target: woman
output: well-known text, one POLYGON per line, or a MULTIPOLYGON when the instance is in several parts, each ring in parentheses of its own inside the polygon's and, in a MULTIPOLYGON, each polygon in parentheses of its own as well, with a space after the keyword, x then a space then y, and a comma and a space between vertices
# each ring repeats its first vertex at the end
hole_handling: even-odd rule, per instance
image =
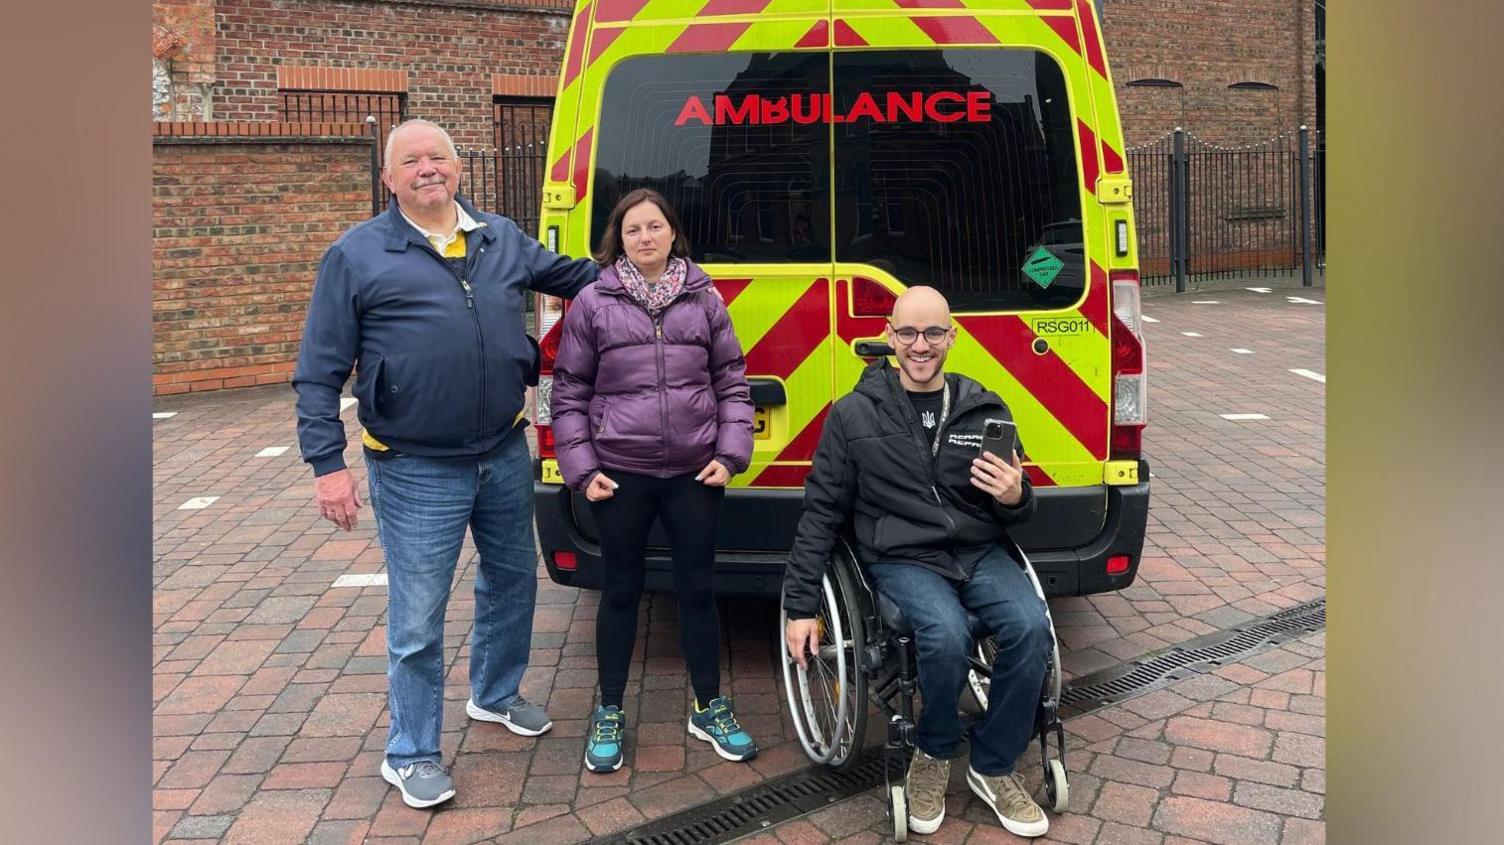
POLYGON ((675 214, 658 192, 640 188, 625 195, 610 214, 596 260, 602 267, 599 279, 576 298, 564 319, 555 367, 551 407, 559 464, 568 486, 584 492, 598 527, 605 567, 602 599, 596 626, 600 704, 592 711, 584 760, 589 771, 608 772, 621 767, 625 730, 622 702, 635 641, 649 530, 655 518, 660 519, 671 545, 681 642, 696 700, 688 733, 710 743, 722 758, 740 761, 754 757, 757 746, 736 721, 731 701, 719 692, 719 626, 712 590, 716 527, 725 486, 734 473, 746 470, 752 450, 752 407, 745 375, 745 363, 726 308, 707 275, 687 258, 688 247, 675 214))

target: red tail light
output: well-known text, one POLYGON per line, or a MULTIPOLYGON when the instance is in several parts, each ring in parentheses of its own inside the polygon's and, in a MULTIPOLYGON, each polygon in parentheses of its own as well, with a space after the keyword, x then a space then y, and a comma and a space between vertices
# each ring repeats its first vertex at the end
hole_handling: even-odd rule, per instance
POLYGON ((538 454, 540 458, 556 458, 555 441, 551 426, 551 395, 553 383, 553 373, 562 334, 562 316, 567 311, 568 303, 560 298, 540 294, 537 298, 535 311, 540 350, 540 374, 535 394, 533 421, 537 433, 538 454))
POLYGON ((560 570, 569 571, 577 571, 577 557, 574 552, 564 551, 555 551, 552 556, 556 568, 560 570))
POLYGON ((1115 555, 1108 558, 1106 564, 1106 573, 1110 575, 1116 575, 1125 573, 1129 570, 1131 559, 1129 555, 1115 555))
POLYGON ((1147 397, 1145 349, 1142 333, 1139 279, 1138 271, 1117 271, 1110 275, 1112 295, 1112 334, 1111 343, 1113 386, 1113 419, 1111 435, 1111 452, 1114 459, 1136 459, 1141 455, 1142 433, 1147 420, 1147 397))
POLYGON ((851 282, 852 286, 852 311, 855 316, 878 317, 889 317, 897 297, 895 293, 874 280, 861 277, 854 277, 851 282))

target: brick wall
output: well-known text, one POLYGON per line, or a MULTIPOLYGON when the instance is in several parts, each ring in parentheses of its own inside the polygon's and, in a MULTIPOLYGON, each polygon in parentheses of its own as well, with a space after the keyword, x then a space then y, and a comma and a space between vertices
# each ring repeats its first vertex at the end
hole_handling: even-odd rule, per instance
POLYGON ((491 146, 493 76, 544 76, 549 97, 567 36, 569 0, 431 0, 422 4, 364 0, 344 2, 300 2, 296 0, 216 0, 217 18, 216 45, 218 78, 214 88, 215 116, 224 120, 275 120, 278 112, 278 66, 396 70, 405 80, 407 116, 428 118, 445 126, 463 147, 491 146))
POLYGON ((154 391, 157 395, 289 381, 318 262, 328 245, 349 226, 371 215, 370 147, 361 125, 157 123, 153 151, 153 335, 154 391))
POLYGON ((1104 8, 1104 28, 1128 146, 1150 142, 1180 125, 1212 144, 1246 144, 1270 138, 1280 131, 1292 132, 1301 124, 1315 127, 1314 80, 1314 0, 1108 0, 1104 8), (1127 84, 1143 78, 1160 78, 1180 83, 1183 88, 1142 88, 1127 84), (1277 86, 1278 90, 1231 90, 1228 86, 1242 82, 1259 82, 1277 86))

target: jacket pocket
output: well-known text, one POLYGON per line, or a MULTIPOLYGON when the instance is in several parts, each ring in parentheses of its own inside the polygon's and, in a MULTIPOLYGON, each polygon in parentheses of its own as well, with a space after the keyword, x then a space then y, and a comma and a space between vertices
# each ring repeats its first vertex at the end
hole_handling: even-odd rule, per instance
POLYGON ((593 439, 601 439, 605 432, 607 418, 609 406, 609 399, 604 396, 597 394, 597 402, 593 402, 589 412, 590 426, 593 439))
POLYGON ((473 439, 478 429, 478 399, 475 394, 475 388, 448 374, 439 372, 431 362, 421 367, 404 356, 387 356, 381 363, 377 388, 380 431, 373 432, 441 448, 457 447, 473 439))

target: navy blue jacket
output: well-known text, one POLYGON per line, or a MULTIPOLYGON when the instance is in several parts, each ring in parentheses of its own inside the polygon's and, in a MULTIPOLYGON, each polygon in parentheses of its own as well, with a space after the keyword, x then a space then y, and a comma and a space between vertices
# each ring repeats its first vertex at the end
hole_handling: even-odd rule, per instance
POLYGON ((599 267, 589 259, 570 260, 550 252, 503 216, 479 212, 463 198, 460 204, 481 226, 467 235, 463 273, 451 266, 401 214, 394 198, 385 213, 352 227, 326 251, 318 271, 292 384, 297 393, 298 437, 303 458, 319 476, 344 468, 345 433, 339 406, 340 393, 354 366, 359 421, 372 436, 399 453, 436 457, 456 457, 486 454, 511 432, 524 402, 525 383, 535 371, 537 352, 524 327, 524 288, 570 298, 597 277, 599 267))

